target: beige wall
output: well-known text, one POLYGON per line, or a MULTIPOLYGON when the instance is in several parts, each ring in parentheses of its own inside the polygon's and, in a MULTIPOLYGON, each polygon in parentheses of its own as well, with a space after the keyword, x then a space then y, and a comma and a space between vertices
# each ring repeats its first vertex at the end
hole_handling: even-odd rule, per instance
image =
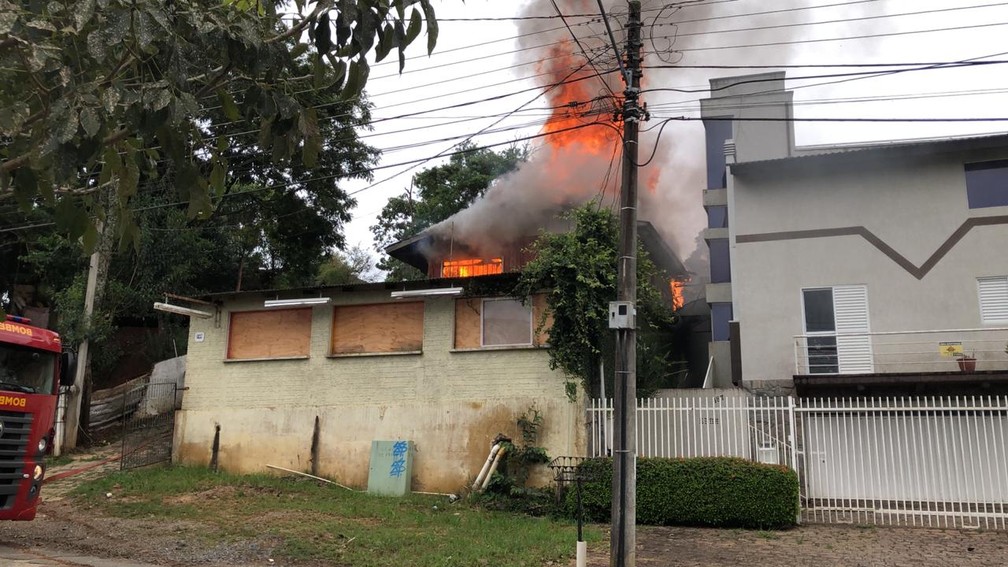
POLYGON ((730 227, 734 316, 740 322, 744 381, 790 380, 794 370, 794 336, 802 333, 801 289, 809 287, 862 284, 867 286, 871 332, 981 327, 976 277, 1008 273, 1008 225, 974 227, 920 280, 860 236, 837 236, 748 243, 737 243, 738 236, 862 225, 914 265, 922 266, 969 217, 1008 215, 1008 207, 968 210, 963 163, 1008 158, 1008 148, 912 157, 907 154, 863 152, 864 161, 841 160, 842 166, 827 168, 819 158, 803 158, 801 171, 788 164, 769 164, 756 169, 744 164, 729 182, 729 203, 733 210, 730 227), (871 162, 868 156, 888 156, 871 162))
MULTIPOLYGON (((205 465, 209 462, 215 425, 221 425, 219 462, 224 469, 243 472, 266 471, 266 464, 302 470, 310 469, 310 449, 315 416, 320 418, 319 474, 359 488, 366 487, 371 440, 409 439, 415 442, 413 490, 455 492, 479 472, 497 432, 519 439, 515 420, 534 403, 545 419, 539 443, 553 456, 585 454, 583 399, 573 404, 566 399, 563 374, 549 370, 547 352, 541 348, 452 352, 454 298, 430 298, 425 304, 423 354, 328 357, 332 305, 313 308, 310 358, 303 360, 225 362, 228 311, 261 308, 263 297, 246 297, 240 302, 227 302, 218 328, 212 319, 191 321, 185 393, 176 428, 176 461, 205 465), (195 333, 206 333, 203 342, 194 342, 195 333)), ((335 304, 388 302, 388 292, 334 293, 335 304)))

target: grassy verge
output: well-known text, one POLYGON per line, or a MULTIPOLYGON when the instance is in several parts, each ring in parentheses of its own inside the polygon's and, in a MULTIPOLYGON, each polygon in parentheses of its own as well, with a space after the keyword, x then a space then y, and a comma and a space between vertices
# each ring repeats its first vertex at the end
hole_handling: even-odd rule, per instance
MULTIPOLYGON (((464 501, 451 504, 443 497, 412 495, 403 499, 375 497, 306 480, 259 475, 214 474, 202 468, 168 467, 118 473, 78 486, 73 496, 114 516, 196 521, 207 526, 210 543, 262 536, 276 537, 281 543, 278 558, 362 567, 396 565, 427 566, 528 566, 541 567, 552 562, 567 562, 572 556, 577 528, 570 522, 485 510, 464 501)), ((597 529, 587 529, 586 538, 596 541, 601 537, 597 529)))

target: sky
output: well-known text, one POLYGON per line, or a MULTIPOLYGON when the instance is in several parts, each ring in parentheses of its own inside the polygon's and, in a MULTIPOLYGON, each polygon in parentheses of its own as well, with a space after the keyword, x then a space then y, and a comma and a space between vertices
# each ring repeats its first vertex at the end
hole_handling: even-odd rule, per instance
MULTIPOLYGON (((702 207, 703 129, 699 122, 674 120, 657 129, 668 117, 696 118, 710 78, 761 72, 789 64, 787 88, 795 90, 796 141, 799 146, 973 134, 1008 131, 1008 122, 804 123, 803 118, 899 118, 916 119, 1008 117, 1005 63, 941 69, 925 64, 964 61, 1008 61, 1008 3, 983 0, 687 0, 678 4, 644 1, 644 95, 652 120, 643 126, 642 153, 655 152, 653 193, 642 213, 661 220, 660 230, 683 259, 691 255, 705 219, 702 207), (895 71, 899 73, 822 77, 826 75, 895 71), (729 70, 718 66, 748 66, 729 70)), ((415 172, 445 162, 452 147, 469 138, 478 145, 504 144, 541 133, 548 114, 541 63, 549 58, 548 47, 577 34, 589 52, 606 47, 596 0, 557 0, 557 7, 567 16, 568 30, 549 0, 435 0, 441 33, 434 54, 427 57, 422 36, 407 52, 406 70, 399 76, 394 63, 377 63, 366 86, 373 108, 373 130, 361 133, 366 142, 384 151, 372 182, 343 183, 359 202, 346 229, 347 244, 361 246, 375 253, 370 229, 388 198, 405 193, 415 172)), ((625 1, 604 1, 619 45, 626 14, 625 1)), ((519 202, 529 195, 512 183, 501 191, 512 191, 519 202)), ((555 174, 558 161, 552 160, 542 169, 555 174)), ((531 139, 534 155, 544 139, 531 139)), ((605 86, 598 80, 591 92, 604 92, 605 86)))

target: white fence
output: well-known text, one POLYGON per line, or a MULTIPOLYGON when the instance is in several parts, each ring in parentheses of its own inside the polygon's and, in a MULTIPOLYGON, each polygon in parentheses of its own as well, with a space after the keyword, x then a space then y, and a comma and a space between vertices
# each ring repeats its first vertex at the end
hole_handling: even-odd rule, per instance
MULTIPOLYGON (((1008 529, 1008 397, 945 397, 838 399, 765 398, 736 395, 687 395, 638 401, 636 444, 638 457, 736 456, 759 462, 785 464, 799 473, 803 521, 817 522, 1008 529)), ((608 455, 611 447, 612 404, 607 400, 592 400, 589 409, 589 455, 608 455)))

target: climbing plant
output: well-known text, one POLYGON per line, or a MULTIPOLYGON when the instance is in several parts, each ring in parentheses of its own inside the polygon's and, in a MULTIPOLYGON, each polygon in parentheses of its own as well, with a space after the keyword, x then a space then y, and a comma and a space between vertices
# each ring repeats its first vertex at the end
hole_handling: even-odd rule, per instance
MULTIPOLYGON (((549 328, 549 351, 551 368, 562 370, 569 378, 567 391, 572 400, 576 397, 578 381, 588 393, 593 393, 601 361, 606 368, 612 369, 614 348, 613 331, 608 328, 608 303, 616 299, 618 223, 612 212, 593 201, 570 212, 568 216, 574 228, 564 233, 541 235, 533 245, 534 260, 526 265, 514 290, 516 297, 530 297, 536 293, 546 293, 547 309, 538 322, 541 331, 550 317, 553 325, 549 328)), ((638 244, 637 280, 638 366, 638 389, 643 394, 655 388, 668 373, 671 359, 659 336, 671 327, 676 318, 652 282, 659 273, 644 249, 638 244)))

